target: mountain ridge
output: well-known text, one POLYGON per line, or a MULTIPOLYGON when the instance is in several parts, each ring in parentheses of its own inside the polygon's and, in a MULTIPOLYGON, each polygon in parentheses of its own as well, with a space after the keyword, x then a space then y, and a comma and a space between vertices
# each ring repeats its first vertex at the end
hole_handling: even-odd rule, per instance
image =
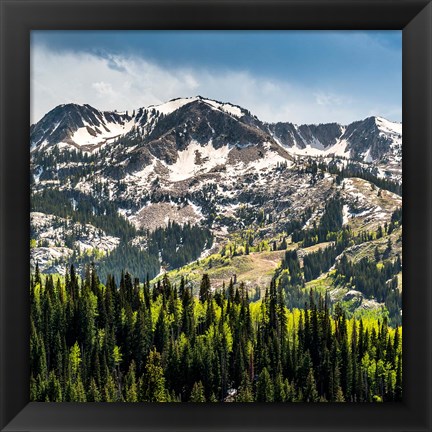
POLYGON ((367 162, 380 160, 390 155, 393 159, 398 158, 393 166, 400 162, 400 154, 401 124, 389 121, 381 117, 374 116, 345 125, 330 123, 296 125, 289 122, 270 123, 261 121, 247 110, 236 105, 212 100, 198 96, 189 98, 177 98, 160 105, 153 105, 133 111, 131 115, 127 112, 119 113, 115 111, 100 111, 88 105, 67 104, 58 106, 45 115, 39 122, 31 127, 31 147, 33 151, 38 147, 49 145, 72 145, 79 150, 92 152, 122 136, 126 136, 137 127, 144 139, 154 137, 171 118, 176 135, 169 138, 180 145, 179 151, 183 149, 193 137, 186 135, 187 127, 182 132, 179 128, 182 121, 192 118, 194 110, 208 116, 212 110, 220 114, 215 116, 215 125, 219 125, 224 118, 222 129, 229 129, 235 122, 238 128, 233 128, 231 136, 226 136, 208 122, 199 124, 197 141, 201 143, 208 142, 212 136, 217 135, 216 146, 222 141, 244 145, 248 137, 252 143, 268 141, 273 142, 295 155, 306 156, 325 156, 333 153, 337 156, 353 158, 367 162), (67 111, 63 118, 58 118, 61 111, 67 111), (389 151, 392 144, 396 144, 392 155, 389 151), (65 120, 69 119, 72 124, 64 125, 65 120), (77 111, 83 111, 80 118, 77 111), (47 127, 47 123, 51 123, 51 127, 47 127))

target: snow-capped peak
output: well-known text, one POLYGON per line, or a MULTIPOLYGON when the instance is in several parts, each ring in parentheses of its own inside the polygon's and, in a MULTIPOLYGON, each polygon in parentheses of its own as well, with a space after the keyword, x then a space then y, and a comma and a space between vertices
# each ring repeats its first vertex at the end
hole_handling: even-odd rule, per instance
POLYGON ((121 113, 114 111, 101 111, 87 104, 81 105, 71 103, 60 105, 49 112, 35 125, 31 125, 31 148, 33 151, 36 147, 43 148, 49 145, 53 145, 62 143, 66 145, 71 145, 86 151, 91 151, 98 147, 115 138, 128 132, 133 127, 133 119, 127 112, 121 113))
POLYGON ((381 131, 388 134, 392 135, 396 134, 397 135, 402 135, 402 123, 390 121, 382 117, 375 117, 375 122, 378 128, 381 131))
POLYGON ((162 114, 167 115, 172 113, 187 104, 195 101, 198 100, 198 97, 190 97, 186 98, 179 98, 173 99, 165 103, 163 103, 159 105, 152 105, 146 108, 149 110, 154 109, 162 114))
POLYGON ((152 105, 146 108, 149 110, 154 109, 162 114, 166 115, 170 114, 184 106, 190 103, 198 101, 205 103, 215 109, 222 111, 231 115, 239 118, 243 116, 244 114, 243 110, 238 106, 234 105, 230 103, 225 103, 210 99, 205 98, 201 96, 196 96, 192 97, 180 98, 173 99, 165 103, 158 105, 152 105))
POLYGON ((208 104, 212 106, 212 107, 227 113, 239 118, 243 116, 245 114, 244 113, 241 108, 232 104, 228 103, 222 103, 214 100, 201 98, 203 101, 208 104))

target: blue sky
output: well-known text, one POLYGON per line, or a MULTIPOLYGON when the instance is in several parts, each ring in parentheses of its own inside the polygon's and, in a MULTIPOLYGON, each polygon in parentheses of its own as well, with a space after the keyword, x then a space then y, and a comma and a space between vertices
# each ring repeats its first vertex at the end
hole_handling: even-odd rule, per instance
POLYGON ((33 31, 31 37, 32 122, 36 121, 56 105, 69 102, 88 103, 100 109, 131 109, 163 102, 173 98, 199 95, 241 105, 265 121, 291 121, 297 123, 315 123, 335 121, 345 124, 372 115, 380 115, 400 122, 402 105, 402 32, 396 31, 137 31, 33 31))

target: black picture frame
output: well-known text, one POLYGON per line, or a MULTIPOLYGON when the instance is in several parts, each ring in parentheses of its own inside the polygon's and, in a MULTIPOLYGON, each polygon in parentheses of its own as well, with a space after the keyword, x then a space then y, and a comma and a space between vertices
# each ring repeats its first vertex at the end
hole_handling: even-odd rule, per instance
POLYGON ((1 41, 0 254, 0 320, 0 426, 2 431, 217 431, 431 431, 432 382, 431 321, 432 309, 431 282, 432 114, 431 105, 432 85, 432 4, 425 0, 363 0, 207 1, 166 0, 152 1, 106 1, 0 0, 1 41), (29 33, 38 29, 306 29, 390 29, 403 29, 403 237, 404 371, 403 402, 379 404, 180 404, 29 403, 29 306, 28 302, 29 224, 29 124, 30 84, 29 33))

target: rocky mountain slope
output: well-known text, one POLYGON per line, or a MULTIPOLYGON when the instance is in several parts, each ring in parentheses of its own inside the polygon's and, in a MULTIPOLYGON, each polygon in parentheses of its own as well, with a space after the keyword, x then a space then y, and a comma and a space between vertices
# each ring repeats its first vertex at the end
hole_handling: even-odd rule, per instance
MULTIPOLYGON (((353 243, 360 245, 374 240, 381 228, 381 238, 389 237, 395 251, 397 239, 387 228, 392 224, 392 231, 400 226, 394 215, 402 205, 401 184, 402 126, 379 117, 372 117, 346 125, 335 124, 301 125, 263 122, 242 107, 199 97, 174 99, 162 105, 138 109, 131 112, 103 112, 87 105, 68 104, 56 107, 30 129, 32 211, 32 265, 38 262, 41 271, 64 273, 67 264, 73 261, 80 269, 89 261, 96 262, 102 276, 126 267, 140 277, 150 277, 222 253, 234 257, 249 254, 246 260, 263 271, 258 277, 262 289, 275 272, 274 255, 269 258, 259 254, 279 250, 305 250, 313 244, 331 245, 338 241, 331 231, 349 231, 353 243), (333 227, 324 221, 329 218, 328 202, 336 202, 334 211, 341 217, 340 224, 333 227)), ((256 273, 250 269, 239 275, 239 280, 252 283, 256 273)), ((394 253, 380 259, 382 263, 395 258, 394 253)), ((276 253, 279 260, 284 253, 276 253)))

